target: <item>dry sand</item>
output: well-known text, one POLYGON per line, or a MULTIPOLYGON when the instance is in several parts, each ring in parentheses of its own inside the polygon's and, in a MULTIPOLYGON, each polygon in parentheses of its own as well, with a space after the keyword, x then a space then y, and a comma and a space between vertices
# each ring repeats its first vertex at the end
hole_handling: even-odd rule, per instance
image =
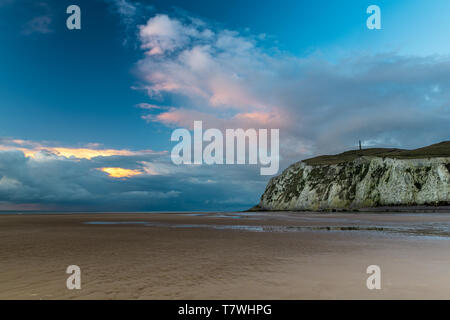
POLYGON ((60 215, 0 215, 0 299, 393 299, 450 299, 450 235, 444 227, 450 226, 450 214, 409 215, 397 214, 332 214, 256 213, 252 214, 206 214, 198 215, 176 214, 82 214, 60 215), (82 290, 68 290, 65 285, 68 275, 64 272, 69 264, 81 266, 82 290), (366 267, 373 264, 381 266, 381 290, 368 290, 366 286, 366 267), (95 224, 95 222, 121 222, 126 224, 95 224), (327 227, 331 229, 343 228, 348 231, 327 231, 327 227))

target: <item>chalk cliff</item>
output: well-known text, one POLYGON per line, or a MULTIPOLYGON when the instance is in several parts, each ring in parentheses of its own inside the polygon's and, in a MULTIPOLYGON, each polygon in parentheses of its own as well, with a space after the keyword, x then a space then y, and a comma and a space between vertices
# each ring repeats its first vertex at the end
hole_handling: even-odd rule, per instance
POLYGON ((426 205, 448 205, 450 201, 450 141, 415 150, 385 149, 369 149, 361 151, 351 151, 335 156, 323 156, 299 162, 292 165, 280 175, 271 179, 267 186, 259 204, 255 209, 264 210, 320 210, 345 209, 403 205, 407 206, 426 205))

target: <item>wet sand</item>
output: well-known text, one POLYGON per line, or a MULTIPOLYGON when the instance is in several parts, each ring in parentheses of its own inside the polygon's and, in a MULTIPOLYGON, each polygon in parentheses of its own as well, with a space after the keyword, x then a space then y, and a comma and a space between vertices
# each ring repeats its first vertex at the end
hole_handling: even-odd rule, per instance
POLYGON ((450 214, 399 214, 385 213, 329 214, 264 212, 260 213, 158 214, 128 214, 0 215, 0 299, 450 299, 450 214), (366 267, 377 264, 381 269, 381 290, 368 290, 366 286, 366 267), (66 285, 67 275, 65 271, 68 265, 78 265, 81 269, 81 290, 67 290, 66 285))

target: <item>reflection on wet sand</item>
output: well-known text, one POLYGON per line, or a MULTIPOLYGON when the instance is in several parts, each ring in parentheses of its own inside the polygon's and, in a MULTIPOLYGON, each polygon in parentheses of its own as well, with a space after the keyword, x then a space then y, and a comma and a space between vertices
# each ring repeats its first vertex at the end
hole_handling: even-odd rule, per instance
POLYGON ((212 218, 237 219, 245 219, 254 222, 250 225, 226 224, 213 224, 209 223, 197 224, 166 223, 162 223, 147 221, 91 221, 83 223, 90 225, 139 225, 148 227, 175 228, 207 228, 221 230, 239 230, 253 232, 291 232, 314 231, 369 232, 379 232, 389 234, 416 236, 439 237, 450 237, 450 216, 445 214, 432 215, 408 214, 395 215, 365 214, 341 215, 289 213, 244 213, 238 212, 236 213, 202 213, 180 214, 183 216, 212 218), (255 221, 260 221, 266 223, 273 220, 284 222, 286 225, 268 225, 270 224, 257 225, 255 221), (391 216, 404 217, 404 220, 390 221, 391 216), (427 221, 432 217, 439 221, 427 221), (302 225, 293 225, 294 223, 302 225))

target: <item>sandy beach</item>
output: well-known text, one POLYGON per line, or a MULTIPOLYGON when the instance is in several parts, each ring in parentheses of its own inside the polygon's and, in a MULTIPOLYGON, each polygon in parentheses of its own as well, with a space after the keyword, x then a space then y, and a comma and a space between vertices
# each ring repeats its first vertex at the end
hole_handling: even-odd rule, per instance
POLYGON ((176 213, 140 214, 133 213, 75 214, 48 214, 0 215, 0 299, 450 299, 450 214, 336 213, 332 214, 259 212, 261 213, 176 213), (81 290, 67 290, 66 285, 66 267, 77 264, 81 269, 81 290), (377 264, 381 269, 381 290, 368 290, 366 286, 366 267, 377 264))

